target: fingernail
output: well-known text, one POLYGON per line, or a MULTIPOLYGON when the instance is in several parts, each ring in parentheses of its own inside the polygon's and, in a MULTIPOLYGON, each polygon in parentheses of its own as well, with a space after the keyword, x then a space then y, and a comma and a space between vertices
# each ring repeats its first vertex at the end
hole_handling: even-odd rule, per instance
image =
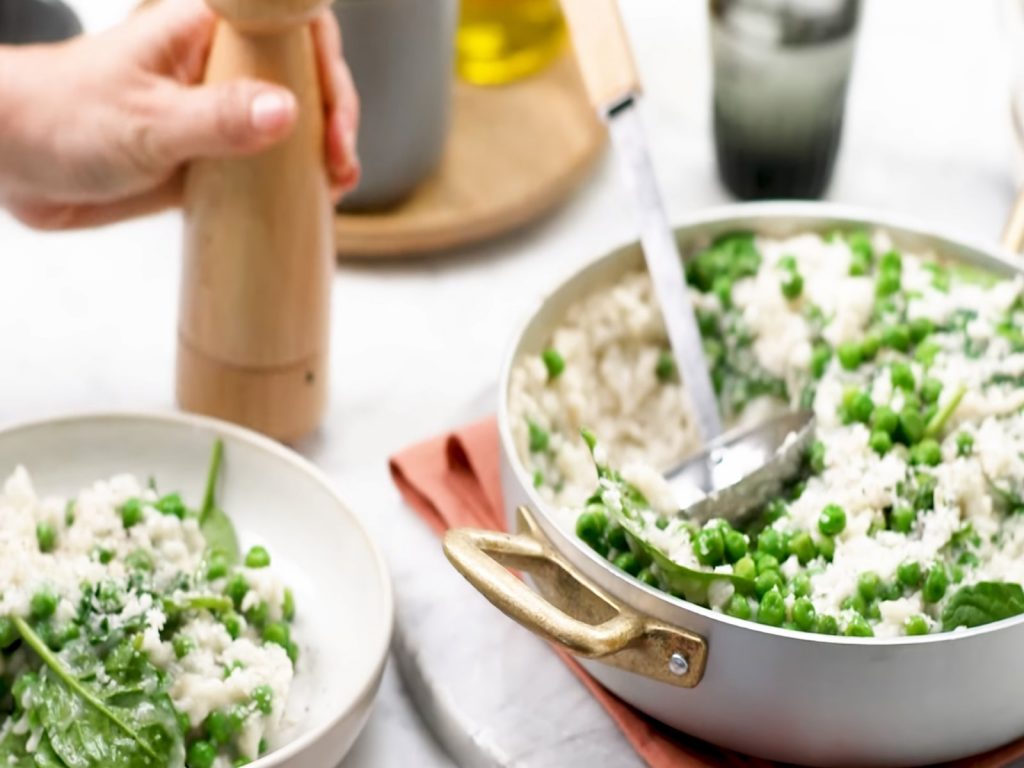
POLYGON ((294 106, 294 98, 289 94, 279 91, 263 91, 253 98, 250 107, 250 117, 253 128, 262 133, 270 133, 275 132, 289 122, 294 106))

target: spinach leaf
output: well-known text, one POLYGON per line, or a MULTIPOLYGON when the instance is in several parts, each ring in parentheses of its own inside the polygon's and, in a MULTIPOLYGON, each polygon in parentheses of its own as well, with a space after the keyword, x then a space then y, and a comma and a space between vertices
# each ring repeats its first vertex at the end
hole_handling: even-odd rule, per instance
POLYGON ((952 595, 942 612, 943 631, 950 631, 959 627, 975 627, 1024 613, 1024 590, 1019 584, 1002 582, 980 582, 973 585, 960 588, 952 595))
POLYGON ((645 539, 646 527, 640 510, 649 509, 649 504, 640 491, 624 480, 618 472, 606 466, 599 458, 596 436, 584 429, 582 435, 593 457, 599 478, 599 488, 592 500, 603 504, 612 518, 626 530, 632 545, 642 550, 653 562, 668 591, 682 596, 689 601, 707 605, 709 585, 717 581, 730 581, 739 592, 748 593, 753 591, 753 581, 731 574, 689 568, 676 562, 657 546, 645 539), (608 503, 613 496, 614 502, 608 503))
POLYGON ((209 551, 216 551, 222 554, 228 565, 236 565, 241 558, 237 534, 229 517, 216 505, 216 488, 223 456, 223 442, 218 438, 214 444, 211 457, 203 503, 199 517, 200 528, 206 540, 209 551))
POLYGON ((13 618, 24 643, 42 660, 43 668, 32 684, 30 716, 36 719, 44 729, 52 753, 60 762, 52 763, 70 768, 183 768, 185 748, 173 705, 162 687, 159 673, 140 652, 132 663, 105 666, 109 680, 100 687, 85 681, 98 679, 94 671, 87 670, 91 658, 97 668, 104 665, 83 640, 67 652, 76 661, 74 670, 49 649, 45 642, 23 618, 13 618))
POLYGON ((9 727, 0 740, 0 766, 7 768, 36 768, 36 764, 32 756, 27 750, 27 741, 30 733, 16 734, 9 727))

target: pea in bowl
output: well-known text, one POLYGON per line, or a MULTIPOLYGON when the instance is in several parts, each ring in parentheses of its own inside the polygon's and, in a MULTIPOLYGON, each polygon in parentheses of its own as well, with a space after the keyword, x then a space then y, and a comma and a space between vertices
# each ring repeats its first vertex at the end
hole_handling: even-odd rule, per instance
POLYGON ((381 556, 363 528, 319 471, 287 448, 243 429, 205 418, 184 415, 90 414, 30 423, 0 430, 0 465, 7 479, 0 492, 0 762, 12 765, 143 765, 155 768, 210 768, 223 765, 337 765, 368 718, 385 664, 392 623, 391 585, 381 556))
POLYGON ((910 765, 954 759, 996 747, 1024 733, 1024 707, 1012 694, 1024 677, 1012 654, 1024 635, 1017 540, 1017 460, 999 442, 1013 443, 1024 394, 1011 367, 1023 361, 1012 319, 1020 308, 1021 272, 1007 255, 886 217, 822 204, 769 203, 712 211, 677 229, 722 408, 729 421, 742 427, 792 406, 814 408, 819 430, 803 475, 748 528, 688 524, 658 473, 697 447, 685 389, 666 356, 663 330, 636 244, 617 250, 581 270, 554 290, 517 336, 502 377, 499 411, 505 499, 510 514, 521 510, 518 536, 459 530, 446 541, 450 560, 496 605, 528 627, 577 653, 590 673, 627 702, 669 725, 724 746, 771 759, 814 765, 910 765), (497 562, 531 571, 538 593, 507 576, 497 562), (582 426, 596 437, 591 445, 578 434, 582 426))

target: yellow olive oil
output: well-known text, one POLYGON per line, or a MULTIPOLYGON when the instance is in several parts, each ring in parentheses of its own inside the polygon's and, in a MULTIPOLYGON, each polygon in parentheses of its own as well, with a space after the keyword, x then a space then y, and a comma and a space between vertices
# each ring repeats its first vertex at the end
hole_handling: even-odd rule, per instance
POLYGON ((462 0, 459 25, 456 38, 457 66, 459 74, 464 80, 481 85, 495 85, 507 83, 526 77, 544 68, 562 52, 566 39, 566 31, 558 0, 462 0))

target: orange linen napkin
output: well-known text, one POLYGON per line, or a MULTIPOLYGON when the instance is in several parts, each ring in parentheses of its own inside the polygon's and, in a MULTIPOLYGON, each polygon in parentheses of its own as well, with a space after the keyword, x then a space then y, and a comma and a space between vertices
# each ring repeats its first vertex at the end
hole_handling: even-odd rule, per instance
MULTIPOLYGON (((450 527, 465 527, 505 530, 505 521, 500 480, 500 452, 496 419, 492 417, 406 448, 391 458, 390 467, 393 480, 406 501, 439 535, 450 527)), ((774 763, 723 749, 670 729, 640 713, 614 696, 588 675, 568 653, 554 646, 555 651, 602 705, 643 760, 652 768, 723 768, 730 765, 748 768, 773 768, 774 763)), ((953 768, 999 768, 1024 755, 1023 739, 982 755, 949 764, 953 768)))

